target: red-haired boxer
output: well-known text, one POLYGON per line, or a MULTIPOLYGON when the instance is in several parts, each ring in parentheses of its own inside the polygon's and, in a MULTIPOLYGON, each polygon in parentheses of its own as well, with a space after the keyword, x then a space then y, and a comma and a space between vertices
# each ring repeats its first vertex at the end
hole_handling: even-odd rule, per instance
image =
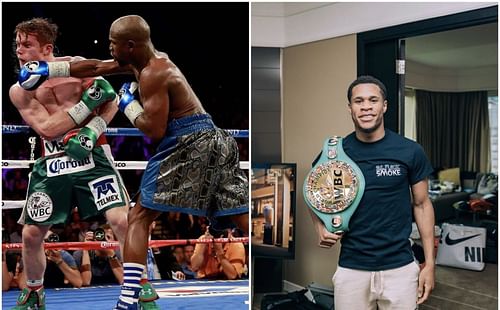
MULTIPOLYGON (((24 269, 27 279, 27 288, 20 293, 15 309, 45 309, 45 296, 43 288, 43 277, 46 266, 46 261, 43 246, 43 239, 51 225, 66 222, 75 204, 83 218, 104 214, 123 245, 127 228, 128 197, 119 174, 114 168, 113 159, 105 137, 101 134, 118 110, 116 106, 117 96, 110 84, 105 79, 61 77, 45 81, 39 81, 35 90, 24 90, 19 83, 12 85, 9 91, 10 99, 25 121, 42 139, 43 156, 35 162, 31 175, 27 198, 20 221, 25 224, 23 230, 23 255, 24 269)), ((28 61, 69 61, 82 58, 76 57, 55 57, 53 53, 58 27, 46 19, 35 18, 18 24, 15 30, 16 54, 23 73, 25 65, 37 67, 37 62, 28 61)))

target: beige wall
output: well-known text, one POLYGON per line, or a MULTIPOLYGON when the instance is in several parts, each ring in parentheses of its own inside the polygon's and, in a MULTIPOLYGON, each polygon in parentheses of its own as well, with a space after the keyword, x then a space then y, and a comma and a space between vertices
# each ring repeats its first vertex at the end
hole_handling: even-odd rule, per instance
POLYGON ((283 50, 282 82, 283 100, 282 105, 283 162, 297 162, 298 173, 297 177, 296 252, 295 260, 285 261, 285 280, 303 286, 314 282, 324 285, 331 286, 331 278, 336 268, 338 255, 338 245, 328 250, 322 249, 317 246, 318 242, 307 208, 303 200, 302 189, 303 183, 306 173, 311 169, 311 163, 320 151, 324 140, 331 135, 345 135, 353 130, 352 122, 347 110, 347 99, 346 95, 348 86, 356 77, 356 35, 351 35, 287 48, 283 50))

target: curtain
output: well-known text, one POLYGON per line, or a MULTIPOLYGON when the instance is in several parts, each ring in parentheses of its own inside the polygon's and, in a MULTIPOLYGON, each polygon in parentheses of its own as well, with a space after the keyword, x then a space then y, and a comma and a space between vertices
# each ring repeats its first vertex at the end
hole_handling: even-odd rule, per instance
POLYGON ((487 91, 463 92, 458 93, 446 92, 435 92, 420 90, 416 90, 416 108, 417 140, 422 146, 435 168, 447 168, 458 167, 463 171, 486 172, 490 171, 490 141, 487 91))

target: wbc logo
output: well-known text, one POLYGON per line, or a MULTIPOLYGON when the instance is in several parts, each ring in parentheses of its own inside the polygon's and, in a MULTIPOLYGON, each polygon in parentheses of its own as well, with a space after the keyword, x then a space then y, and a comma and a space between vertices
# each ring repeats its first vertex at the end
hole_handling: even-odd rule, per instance
POLYGON ((50 197, 46 193, 40 192, 33 192, 29 197, 26 204, 26 208, 28 216, 34 221, 38 222, 42 222, 48 219, 52 215, 53 209, 53 203, 50 197))

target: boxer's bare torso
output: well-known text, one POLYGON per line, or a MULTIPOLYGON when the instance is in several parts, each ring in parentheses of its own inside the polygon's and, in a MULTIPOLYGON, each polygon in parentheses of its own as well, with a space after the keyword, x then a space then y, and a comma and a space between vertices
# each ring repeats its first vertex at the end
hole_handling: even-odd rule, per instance
MULTIPOLYGON (((93 78, 85 78, 66 77, 50 79, 41 84, 35 91, 26 91, 17 83, 11 86, 9 93, 12 102, 18 110, 26 123, 41 136, 47 139, 53 139, 66 133, 67 130, 76 126, 68 116, 66 112, 77 103, 78 103, 85 87, 93 78), (59 120, 59 125, 56 120, 59 120)), ((76 57, 55 57, 52 61, 73 61, 76 57)))

